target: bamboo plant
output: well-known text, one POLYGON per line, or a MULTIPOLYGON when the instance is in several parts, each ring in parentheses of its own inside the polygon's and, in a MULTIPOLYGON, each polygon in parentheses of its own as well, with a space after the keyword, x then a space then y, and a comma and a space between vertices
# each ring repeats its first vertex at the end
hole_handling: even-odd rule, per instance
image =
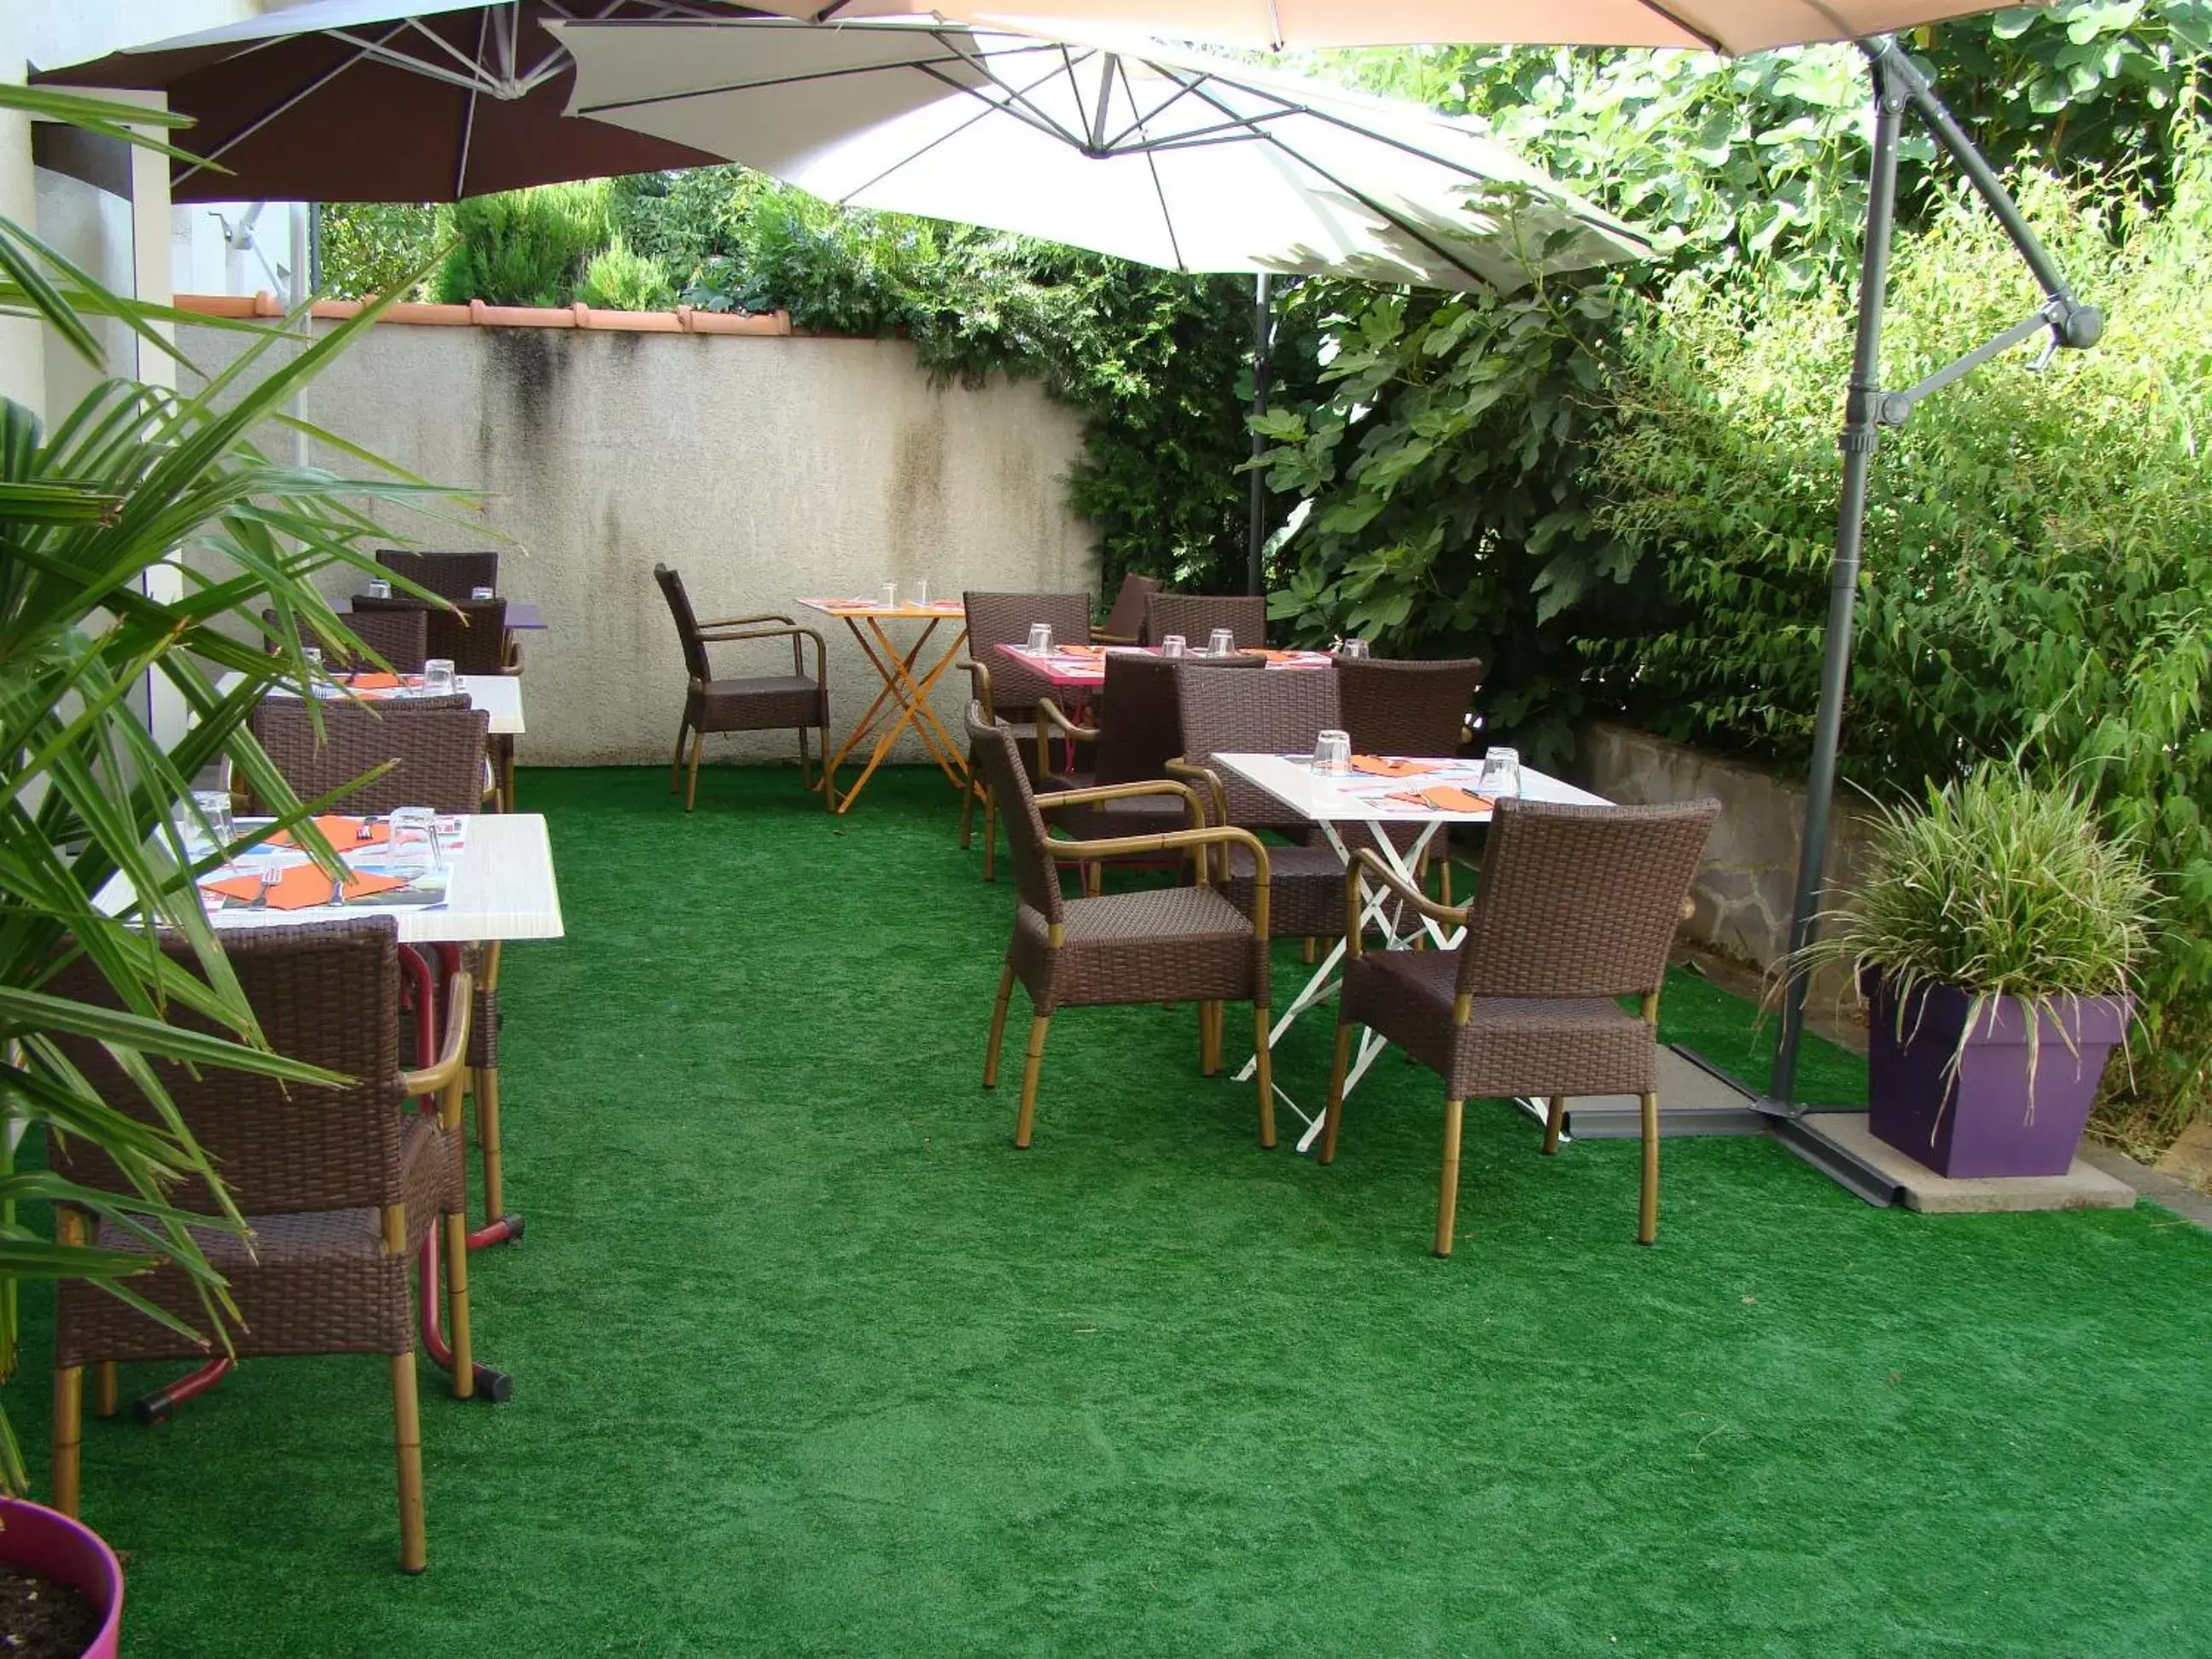
MULTIPOLYGON (((333 566, 373 567, 371 506, 447 495, 285 413, 289 402, 375 315, 374 308, 317 338, 302 314, 260 330, 230 366, 185 394, 111 377, 46 426, 21 405, 0 398, 0 1105, 9 1134, 66 1135, 108 1152, 128 1181, 128 1196, 90 1190, 11 1159, 0 1172, 0 1284, 12 1357, 14 1288, 22 1279, 85 1279, 172 1325, 131 1288, 131 1277, 163 1258, 191 1274, 216 1341, 228 1297, 190 1229, 243 1230, 243 1223, 162 1085, 156 1061, 253 1072, 308 1086, 334 1079, 269 1052, 199 902, 194 881, 244 842, 294 826, 308 850, 335 869, 336 855, 305 818, 325 802, 298 802, 248 731, 248 712, 276 684, 307 685, 301 644, 357 645, 313 580, 333 566), (194 860, 186 840, 194 776, 224 762, 276 811, 276 823, 194 860), (254 438, 270 425, 303 432, 376 474, 366 482, 273 457, 254 438), (27 1224, 33 1200, 80 1206, 98 1222, 101 1247, 57 1244, 27 1224), (70 1059, 63 1039, 93 1041, 115 1057, 140 1099, 103 1099, 70 1059), (169 686, 190 712, 190 728, 168 749, 157 741, 145 707, 152 684, 169 686), (97 969, 113 1006, 68 1000, 49 989, 60 969, 81 960, 97 969), (205 1180, 222 1212, 187 1216, 168 1200, 183 1177, 205 1180), (119 873, 139 898, 115 915, 102 911, 94 896, 119 873), (163 953, 161 930, 188 940, 187 960, 163 953)), ((118 319, 151 349, 184 359, 167 337, 178 314, 109 292, 24 227, 0 217, 0 314, 35 319, 95 367, 104 367, 94 319, 118 319)), ((179 123, 137 106, 0 85, 0 106, 177 153, 146 130, 179 123)), ((0 1413, 0 1485, 21 1492, 27 1471, 0 1413)), ((313 1109, 312 1085, 295 1094, 302 1109, 313 1109)))

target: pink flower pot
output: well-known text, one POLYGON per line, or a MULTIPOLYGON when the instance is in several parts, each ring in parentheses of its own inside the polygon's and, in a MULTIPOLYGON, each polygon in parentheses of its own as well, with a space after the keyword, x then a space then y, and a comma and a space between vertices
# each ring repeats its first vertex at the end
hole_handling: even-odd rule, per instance
POLYGON ((50 1509, 22 1500, 0 1498, 0 1559, 20 1569, 80 1589, 100 1611, 103 1619, 98 1636, 85 1650, 86 1659, 117 1659, 125 1584, 121 1567, 114 1553, 98 1535, 78 1522, 50 1509))

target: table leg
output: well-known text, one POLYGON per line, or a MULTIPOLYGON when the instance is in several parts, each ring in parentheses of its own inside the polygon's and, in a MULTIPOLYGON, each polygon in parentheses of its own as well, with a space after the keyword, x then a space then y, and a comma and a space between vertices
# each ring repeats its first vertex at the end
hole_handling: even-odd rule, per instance
POLYGON ((887 755, 902 731, 912 726, 931 757, 957 788, 966 787, 966 763, 927 702, 933 688, 958 655, 967 639, 965 625, 919 679, 914 669, 942 618, 931 617, 911 648, 902 654, 874 617, 867 617, 868 631, 863 632, 860 619, 848 616, 842 619, 883 683, 883 689, 828 763, 826 771, 830 777, 881 726, 860 775, 847 791, 835 810, 843 814, 887 755))

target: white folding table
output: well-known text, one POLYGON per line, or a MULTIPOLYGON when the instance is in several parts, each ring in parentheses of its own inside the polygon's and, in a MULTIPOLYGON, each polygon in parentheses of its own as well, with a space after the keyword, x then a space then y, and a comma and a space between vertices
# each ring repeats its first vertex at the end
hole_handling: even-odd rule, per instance
MULTIPOLYGON (((1425 769, 1415 775, 1389 778, 1355 771, 1337 775, 1316 773, 1309 757, 1255 753, 1218 753, 1213 758, 1319 828, 1327 842, 1348 869, 1353 854, 1345 838, 1347 826, 1401 825, 1418 829, 1409 846, 1401 849, 1389 836, 1379 833, 1361 839, 1411 885, 1419 885, 1413 871, 1439 829, 1488 823, 1491 810, 1453 811, 1413 799, 1425 787, 1449 787, 1477 794, 1480 759, 1384 757, 1425 769)), ((1412 927, 1402 924, 1403 907, 1386 890, 1367 896, 1360 925, 1380 925, 1389 949, 1407 949, 1425 931, 1437 949, 1451 949, 1459 933, 1425 915, 1412 927)), ((1269 1047, 1276 1047, 1297 1017, 1337 990, 1346 944, 1340 938, 1323 957, 1306 985, 1277 1019, 1268 1036, 1269 1047)), ((1521 799, 1581 805, 1608 805, 1603 798, 1524 766, 1521 773, 1521 799)), ((1375 1032, 1363 1030, 1344 1087, 1349 1094, 1387 1045, 1375 1032)), ((1297 1146, 1308 1152, 1322 1128, 1322 1115, 1306 1114, 1278 1084, 1275 1092, 1307 1126, 1297 1146)), ((1239 1081, 1248 1080, 1256 1067, 1256 1059, 1237 1073, 1239 1081)))

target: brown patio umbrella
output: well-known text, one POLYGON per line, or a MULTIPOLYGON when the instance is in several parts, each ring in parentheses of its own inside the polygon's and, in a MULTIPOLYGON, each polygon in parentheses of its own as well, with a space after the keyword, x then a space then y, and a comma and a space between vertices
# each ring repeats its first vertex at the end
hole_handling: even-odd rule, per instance
POLYGON ((714 163, 721 159, 638 132, 564 115, 574 71, 566 51, 540 23, 576 16, 630 19, 744 15, 732 8, 665 0, 514 0, 500 4, 451 4, 431 0, 309 0, 307 3, 210 31, 118 52, 90 63, 39 70, 33 80, 75 86, 163 90, 172 110, 194 118, 179 144, 220 167, 175 164, 172 195, 177 200, 441 201, 538 184, 714 163))

